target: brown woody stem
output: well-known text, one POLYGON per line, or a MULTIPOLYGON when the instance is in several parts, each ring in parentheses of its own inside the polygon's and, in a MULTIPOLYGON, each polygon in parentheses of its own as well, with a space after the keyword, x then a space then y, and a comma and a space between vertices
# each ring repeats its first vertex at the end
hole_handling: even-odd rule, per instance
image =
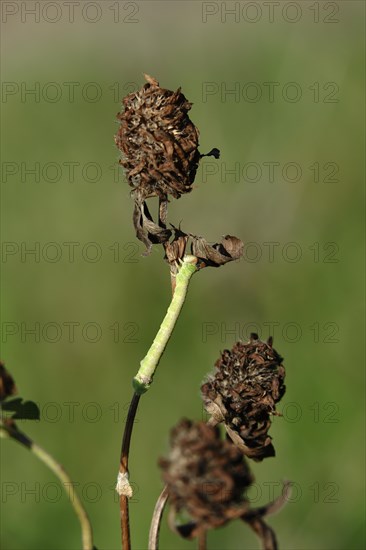
POLYGON ((130 550, 131 546, 130 536, 129 515, 129 509, 128 500, 132 495, 132 489, 128 480, 128 462, 130 445, 133 427, 140 396, 134 393, 130 404, 124 431, 121 449, 120 459, 119 472, 116 490, 119 494, 120 508, 120 516, 122 543, 123 550, 130 550))
POLYGON ((206 550, 207 546, 207 530, 202 528, 198 534, 198 550, 206 550))

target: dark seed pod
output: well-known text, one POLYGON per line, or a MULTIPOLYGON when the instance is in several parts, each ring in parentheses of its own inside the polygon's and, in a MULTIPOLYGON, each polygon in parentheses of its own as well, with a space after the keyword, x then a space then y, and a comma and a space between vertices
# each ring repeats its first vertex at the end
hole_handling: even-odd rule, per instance
POLYGON ((163 199, 169 194, 176 198, 190 191, 201 155, 198 150, 198 143, 199 132, 188 116, 188 112, 192 105, 181 92, 180 88, 175 92, 161 88, 157 80, 151 76, 145 75, 147 82, 139 91, 131 93, 123 99, 124 111, 117 114, 120 126, 115 138, 116 146, 124 153, 120 163, 126 170, 129 183, 134 190, 134 196, 140 202, 149 197, 157 196, 163 199))
POLYGON ((217 422, 224 422, 227 431, 234 443, 249 457, 259 460, 276 454, 268 433, 271 423, 270 416, 276 414, 276 403, 281 399, 285 392, 284 378, 285 372, 280 355, 272 348, 272 338, 266 343, 258 339, 258 335, 252 334, 248 343, 237 342, 231 350, 225 350, 215 364, 216 372, 201 388, 202 396, 206 409, 217 422))

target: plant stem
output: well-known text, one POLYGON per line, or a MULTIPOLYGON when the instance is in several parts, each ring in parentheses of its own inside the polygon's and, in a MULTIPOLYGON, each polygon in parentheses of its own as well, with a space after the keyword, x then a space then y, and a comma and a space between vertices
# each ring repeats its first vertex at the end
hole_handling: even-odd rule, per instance
POLYGON ((167 486, 165 486, 158 498, 154 510, 150 528, 149 537, 149 544, 148 546, 149 550, 158 550, 159 538, 159 533, 161 522, 162 517, 165 506, 168 499, 168 491, 167 486))
POLYGON ((140 368, 133 380, 133 386, 136 393, 140 395, 146 392, 151 385, 156 368, 168 342, 185 300, 190 279, 196 270, 197 257, 193 256, 185 256, 179 271, 176 277, 176 285, 172 300, 165 317, 155 338, 148 352, 140 364, 140 368))
POLYGON ((128 479, 128 461, 131 437, 140 396, 148 390, 152 382, 155 371, 172 333, 184 303, 187 292, 190 279, 197 269, 196 265, 197 261, 197 257, 188 255, 184 257, 179 270, 176 276, 176 284, 172 299, 164 319, 154 340, 144 359, 140 362, 140 368, 133 380, 134 395, 130 404, 128 415, 124 431, 120 459, 119 472, 117 481, 116 490, 120 497, 120 516, 122 543, 123 550, 130 550, 131 546, 129 520, 129 511, 128 500, 132 495, 132 488, 128 479))
POLYGON ((129 514, 128 500, 132 495, 132 489, 128 481, 128 463, 130 444, 135 417, 140 397, 135 392, 130 404, 124 431, 120 457, 119 473, 117 485, 117 492, 119 493, 120 509, 121 537, 122 535, 122 548, 125 550, 130 550, 130 537, 129 514))
POLYGON ((93 550, 93 541, 92 528, 86 511, 75 490, 73 482, 64 469, 49 453, 39 446, 25 434, 17 429, 13 422, 11 426, 8 422, 6 424, 1 422, 0 431, 1 437, 9 437, 28 449, 44 463, 58 478, 65 488, 80 524, 82 533, 82 546, 83 550, 93 550))
POLYGON ((206 529, 201 529, 199 533, 198 534, 198 550, 206 550, 207 548, 207 533, 206 529))

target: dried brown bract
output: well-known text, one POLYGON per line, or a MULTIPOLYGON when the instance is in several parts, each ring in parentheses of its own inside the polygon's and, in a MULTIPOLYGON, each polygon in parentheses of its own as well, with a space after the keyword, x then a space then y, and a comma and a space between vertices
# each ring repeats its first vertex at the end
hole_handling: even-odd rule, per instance
POLYGON ((272 348, 272 338, 266 343, 258 339, 258 335, 252 334, 248 343, 237 342, 231 350, 224 350, 221 356, 215 364, 216 372, 201 388, 202 396, 206 409, 216 422, 224 422, 227 431, 233 441, 248 457, 258 460, 275 455, 275 451, 268 433, 271 423, 271 415, 276 415, 276 403, 281 399, 285 392, 284 378, 285 374, 281 356, 272 348))

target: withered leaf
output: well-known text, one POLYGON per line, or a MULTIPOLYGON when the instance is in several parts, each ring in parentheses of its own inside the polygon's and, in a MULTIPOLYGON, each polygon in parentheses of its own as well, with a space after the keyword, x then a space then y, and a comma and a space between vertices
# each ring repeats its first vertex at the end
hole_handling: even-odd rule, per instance
POLYGON ((258 536, 261 541, 263 550, 278 550, 278 546, 275 531, 264 522, 263 518, 274 513, 277 513, 289 500, 291 493, 291 483, 287 481, 283 485, 281 495, 271 502, 258 508, 250 509, 242 515, 241 519, 249 525, 258 536))
POLYGON ((221 158, 220 157, 220 150, 218 148, 214 148, 209 151, 209 152, 205 154, 201 154, 201 158, 204 157, 212 156, 217 159, 221 158))
POLYGON ((235 236, 227 235, 222 238, 221 243, 209 244, 203 237, 193 237, 192 246, 192 253, 201 260, 200 268, 208 266, 218 267, 228 262, 239 259, 243 252, 243 242, 235 236))
POLYGON ((140 201, 136 200, 133 216, 133 221, 137 238, 145 244, 146 248, 145 255, 151 254, 152 244, 162 244, 168 241, 172 234, 171 230, 161 227, 154 222, 145 201, 140 201))
POLYGON ((189 239, 189 235, 177 228, 172 225, 174 232, 174 237, 173 241, 165 244, 165 259, 170 264, 172 273, 177 272, 177 261, 184 258, 187 243, 189 239))
POLYGON ((35 402, 29 401, 25 401, 21 398, 15 398, 2 404, 2 410, 7 411, 13 413, 10 417, 14 420, 28 419, 29 420, 40 420, 40 412, 38 407, 35 402))
POLYGON ((0 362, 0 401, 4 400, 8 397, 17 393, 17 391, 14 380, 2 362, 0 362))

